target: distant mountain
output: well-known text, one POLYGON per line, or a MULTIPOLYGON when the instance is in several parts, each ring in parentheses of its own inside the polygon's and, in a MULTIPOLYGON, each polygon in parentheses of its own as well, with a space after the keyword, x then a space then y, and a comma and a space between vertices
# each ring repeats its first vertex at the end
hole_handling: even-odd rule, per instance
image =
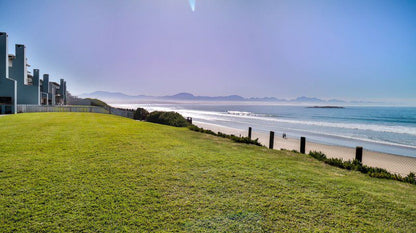
POLYGON ((82 94, 77 97, 82 98, 95 98, 108 102, 122 102, 124 101, 133 102, 137 100, 140 100, 152 98, 153 97, 142 95, 133 96, 118 92, 117 92, 97 91, 95 92, 82 94))
POLYGON ((315 102, 327 102, 325 101, 317 98, 313 98, 302 96, 303 97, 299 97, 293 100, 290 101, 293 102, 300 102, 304 103, 306 102, 310 103, 315 102))
POLYGON ((335 99, 331 99, 326 102, 333 103, 346 103, 346 101, 342 100, 335 99))
POLYGON ((257 97, 245 98, 241 96, 237 95, 221 96, 196 96, 190 93, 185 92, 167 96, 157 96, 135 95, 129 95, 122 93, 118 92, 96 91, 96 92, 79 95, 80 98, 95 98, 100 99, 107 102, 114 103, 133 103, 139 101, 148 100, 160 102, 167 101, 244 101, 267 102, 297 103, 319 103, 340 104, 344 103, 361 104, 367 104, 372 102, 359 101, 355 101, 347 102, 343 100, 334 99, 326 100, 318 99, 320 98, 302 96, 297 98, 288 100, 286 99, 280 99, 273 97, 257 97))
POLYGON ((122 99, 127 98, 131 98, 134 96, 130 96, 123 93, 117 92, 95 91, 97 92, 83 94, 78 97, 83 98, 105 98, 105 99, 109 98, 122 99))
POLYGON ((247 99, 237 95, 223 96, 212 97, 208 96, 194 96, 193 94, 187 93, 181 93, 171 96, 164 96, 160 98, 171 100, 191 100, 210 101, 243 101, 247 99))
POLYGON ((270 102, 285 102, 288 101, 284 99, 280 99, 273 97, 266 97, 260 98, 256 97, 252 97, 247 99, 250 101, 255 101, 270 102))
POLYGON ((167 99, 171 99, 186 100, 191 100, 195 98, 196 97, 192 94, 188 93, 178 93, 178 94, 171 96, 165 96, 161 98, 167 99))

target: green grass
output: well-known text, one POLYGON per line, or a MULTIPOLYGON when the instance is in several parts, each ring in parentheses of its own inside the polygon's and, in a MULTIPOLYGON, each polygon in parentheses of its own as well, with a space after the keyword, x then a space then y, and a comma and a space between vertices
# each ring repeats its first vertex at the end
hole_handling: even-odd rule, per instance
POLYGON ((359 172, 344 170, 325 164, 308 156, 285 151, 274 151, 258 146, 235 143, 230 140, 179 128, 137 121, 109 115, 86 113, 33 113, 0 117, 0 232, 150 232, 176 231, 195 232, 271 232, 299 231, 388 232, 416 232, 416 186, 391 180, 375 179, 359 172))

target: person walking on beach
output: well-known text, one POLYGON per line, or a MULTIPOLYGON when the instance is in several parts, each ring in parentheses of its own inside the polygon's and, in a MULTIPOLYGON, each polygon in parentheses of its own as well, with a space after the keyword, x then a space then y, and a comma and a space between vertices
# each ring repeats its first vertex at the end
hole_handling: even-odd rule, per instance
POLYGON ((282 138, 285 139, 287 138, 286 133, 283 133, 282 138))

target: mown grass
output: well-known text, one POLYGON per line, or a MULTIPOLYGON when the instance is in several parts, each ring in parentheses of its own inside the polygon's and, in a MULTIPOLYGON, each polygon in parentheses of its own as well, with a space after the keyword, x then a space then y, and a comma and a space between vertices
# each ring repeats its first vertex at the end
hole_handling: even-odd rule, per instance
POLYGON ((197 232, 283 232, 287 231, 392 232, 416 232, 416 186, 391 180, 375 179, 358 172, 339 169, 323 163, 308 156, 285 151, 276 151, 257 146, 235 143, 230 140, 184 129, 137 121, 109 115, 86 113, 32 113, 0 117, 0 204, 0 232, 18 231, 23 232, 153 232, 174 231, 197 232))

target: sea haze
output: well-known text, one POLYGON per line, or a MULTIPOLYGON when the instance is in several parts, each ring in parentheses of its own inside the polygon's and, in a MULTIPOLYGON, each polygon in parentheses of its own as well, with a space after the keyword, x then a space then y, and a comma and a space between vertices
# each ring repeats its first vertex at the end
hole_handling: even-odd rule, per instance
POLYGON ((326 103, 331 104, 372 104, 383 105, 387 104, 382 102, 364 101, 349 101, 334 99, 325 100, 313 97, 309 97, 303 96, 292 99, 288 99, 272 97, 254 97, 246 98, 238 95, 218 96, 197 96, 190 93, 179 93, 174 95, 162 96, 134 95, 128 95, 123 93, 117 92, 98 91, 91 93, 85 93, 78 96, 78 97, 83 98, 96 98, 108 102, 115 104, 120 104, 127 103, 131 104, 145 102, 179 102, 185 102, 183 101, 192 102, 198 102, 205 103, 202 101, 216 101, 221 102, 225 101, 246 102, 256 102, 279 103, 318 103, 322 104, 326 103))
POLYGON ((308 141, 325 144, 352 147, 361 146, 369 150, 407 156, 416 157, 416 107, 367 107, 353 106, 342 108, 309 108, 305 106, 289 106, 285 105, 226 103, 210 103, 204 102, 196 104, 141 104, 119 105, 117 106, 132 108, 143 107, 150 111, 160 110, 167 111, 176 111, 186 117, 192 117, 194 121, 230 127, 238 129, 246 129, 250 126, 256 131, 266 132, 275 131, 277 135, 284 133, 293 138, 306 137, 308 141))

